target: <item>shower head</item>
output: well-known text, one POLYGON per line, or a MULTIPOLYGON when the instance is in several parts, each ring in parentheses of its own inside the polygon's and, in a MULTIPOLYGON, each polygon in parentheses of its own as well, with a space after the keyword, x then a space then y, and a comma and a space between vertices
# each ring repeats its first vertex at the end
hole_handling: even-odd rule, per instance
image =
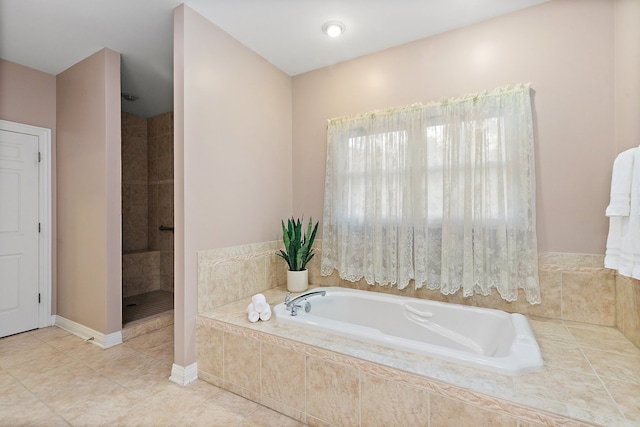
POLYGON ((122 93, 121 95, 124 100, 128 101, 133 102, 139 99, 139 97, 131 94, 126 93, 122 93))

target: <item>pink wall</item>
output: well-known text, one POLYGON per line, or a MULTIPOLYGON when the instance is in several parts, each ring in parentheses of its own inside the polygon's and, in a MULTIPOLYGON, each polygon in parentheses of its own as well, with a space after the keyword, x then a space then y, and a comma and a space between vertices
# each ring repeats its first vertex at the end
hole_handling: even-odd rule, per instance
POLYGON ((113 51, 104 49, 57 75, 57 154, 58 238, 57 242, 58 264, 58 315, 105 334, 121 331, 121 234, 120 103, 120 55, 113 51))
POLYGON ((181 6, 176 9, 174 24, 174 81, 175 123, 174 158, 176 265, 176 365, 187 366, 195 361, 195 328, 197 276, 197 251, 243 244, 277 240, 280 236, 280 220, 292 214, 292 143, 291 78, 188 7, 181 6), (177 256, 183 247, 183 257, 177 256))
POLYGON ((530 82, 535 92, 534 103, 537 121, 537 218, 539 251, 548 251, 603 254, 608 226, 604 213, 608 200, 612 163, 616 153, 614 123, 614 3, 607 0, 554 0, 531 8, 468 27, 297 76, 293 77, 293 199, 295 212, 321 218, 323 202, 327 119, 343 115, 467 94, 494 88, 507 84, 530 82))
MULTIPOLYGON (((56 176, 56 76, 0 59, 0 119, 51 129, 51 161, 52 167, 51 171, 52 199, 52 242, 56 241, 56 176)), ((52 248, 52 285, 51 304, 52 314, 56 314, 56 248, 54 243, 52 248)))
POLYGON ((56 80, 55 76, 20 65, 15 63, 0 59, 0 119, 52 129, 55 136, 56 120, 56 80))
POLYGON ((616 154, 629 148, 639 146, 640 140, 640 1, 634 0, 616 0, 615 5, 615 107, 616 154))

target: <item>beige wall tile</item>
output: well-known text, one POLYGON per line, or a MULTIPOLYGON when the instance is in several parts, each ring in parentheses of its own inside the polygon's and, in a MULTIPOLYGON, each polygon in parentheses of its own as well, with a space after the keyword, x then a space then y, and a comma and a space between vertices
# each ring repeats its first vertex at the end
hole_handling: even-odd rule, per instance
POLYGON ((295 409, 304 410, 305 406, 305 387, 304 383, 305 373, 305 357, 303 354, 294 352, 274 345, 263 343, 261 351, 262 365, 261 371, 262 391, 262 396, 285 404, 295 409))
POLYGON ((197 362, 199 371, 203 371, 221 378, 223 377, 223 332, 210 327, 199 320, 196 329, 197 351, 197 362))
POLYGON ((227 262, 216 265, 213 270, 213 276, 215 279, 218 300, 220 304, 229 303, 253 295, 266 289, 265 266, 265 261, 264 257, 258 257, 245 260, 227 262))
POLYGON ((630 293, 632 297, 630 298, 632 302, 630 309, 631 310, 625 311, 624 330, 624 334, 640 349, 640 281, 633 279, 631 283, 632 292, 630 293))
POLYGON ((147 140, 144 138, 123 138, 121 149, 122 175, 122 183, 146 183, 148 174, 147 151, 147 140))
POLYGON ((538 255, 538 261, 540 264, 559 265, 578 267, 595 267, 594 263, 598 260, 591 254, 567 253, 563 252, 540 252, 538 255))
POLYGON ((157 184, 159 180, 158 176, 159 176, 158 172, 159 168, 158 163, 158 157, 149 157, 147 163, 147 179, 150 184, 157 184))
POLYGON ((170 155, 162 154, 157 160, 157 177, 158 181, 165 181, 173 179, 173 157, 170 155))
POLYGON ((306 422, 305 424, 310 427, 335 427, 335 425, 324 421, 312 416, 308 415, 306 417, 306 422))
POLYGON ((169 183, 158 184, 157 187, 158 192, 157 196, 158 198, 157 202, 157 206, 162 207, 168 207, 173 208, 173 182, 167 182, 169 183))
POLYGON ((248 296, 247 289, 258 289, 263 277, 263 272, 264 268, 260 268, 260 260, 250 260, 248 261, 232 261, 220 263, 211 267, 208 276, 208 280, 205 279, 199 286, 199 295, 198 299, 199 307, 199 312, 208 311, 218 306, 226 304, 248 296))
POLYGON ((304 410, 300 410, 293 408, 278 401, 273 400, 268 398, 263 395, 260 401, 261 404, 293 419, 301 421, 304 421, 306 417, 304 410))
POLYGON ((429 421, 429 395, 427 391, 401 383, 386 380, 379 377, 366 374, 362 374, 361 391, 361 426, 427 426, 429 421))
POLYGON ((562 272, 562 319, 567 320, 609 326, 615 325, 615 283, 613 275, 593 274, 585 272, 562 272))
POLYGON ((312 416, 335 425, 347 427, 360 425, 359 408, 359 372, 344 365, 318 359, 313 357, 307 357, 306 368, 306 385, 307 413, 312 416))
POLYGON ((147 119, 127 113, 121 113, 121 123, 122 133, 123 139, 132 138, 144 138, 146 141, 147 135, 147 119))
MULTIPOLYGON (((282 285, 286 284, 287 270, 287 264, 282 258, 275 254, 266 255, 265 267, 266 271, 265 273, 266 277, 266 287, 271 288, 282 285)), ((310 283, 313 283, 310 278, 310 283)))
POLYGON ((539 271, 539 281, 541 297, 541 304, 532 305, 525 299, 522 290, 519 294, 519 298, 515 305, 515 312, 531 315, 549 318, 561 319, 561 298, 562 294, 561 277, 561 273, 557 271, 547 271, 541 268, 539 271))
POLYGON ((167 156, 173 158, 173 135, 170 133, 162 135, 157 136, 157 156, 160 157, 167 156))
POLYGON ((220 387, 246 399, 247 399, 253 402, 260 402, 260 395, 259 391, 257 392, 248 389, 244 387, 228 381, 223 381, 220 386, 220 387))
POLYGON ((283 260, 276 256, 274 251, 277 246, 277 242, 260 243, 198 252, 198 312, 202 313, 232 302, 286 283, 286 265, 283 260))
POLYGON ((246 427, 263 425, 266 426, 289 427, 303 427, 302 423, 298 421, 263 407, 260 407, 243 421, 242 426, 246 426, 246 427))
POLYGON ((485 410, 476 406, 469 405, 459 401, 440 396, 436 394, 431 394, 430 399, 430 427, 438 427, 442 426, 446 427, 453 426, 459 427, 494 426, 505 426, 517 427, 518 423, 516 419, 497 413, 485 410))
POLYGON ((122 258, 123 271, 122 272, 122 296, 127 297, 151 291, 160 289, 160 252, 156 251, 147 251, 136 253, 124 254, 122 258))
POLYGON ((255 340, 234 334, 224 333, 224 380, 248 390, 254 393, 260 394, 260 343, 255 340))
POLYGON ((148 126, 147 130, 149 138, 153 138, 159 136, 159 135, 172 134, 173 130, 173 112, 168 112, 149 118, 148 121, 148 126))
POLYGON ((617 326, 630 341, 635 345, 640 348, 640 281, 632 278, 616 275, 616 310, 617 326))
POLYGON ((309 281, 311 284, 323 286, 333 286, 354 287, 350 282, 342 283, 343 281, 335 270, 333 272, 330 276, 322 276, 320 271, 322 254, 322 240, 317 237, 314 243, 315 253, 314 258, 306 265, 309 272, 309 281))

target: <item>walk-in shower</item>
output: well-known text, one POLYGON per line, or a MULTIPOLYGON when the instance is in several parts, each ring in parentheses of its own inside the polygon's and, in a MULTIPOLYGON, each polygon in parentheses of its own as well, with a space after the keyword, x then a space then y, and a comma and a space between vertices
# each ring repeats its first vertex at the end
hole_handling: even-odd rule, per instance
POLYGON ((174 251, 173 224, 173 112, 168 112, 148 119, 122 112, 122 211, 123 255, 122 288, 123 302, 122 313, 123 325, 173 309, 173 285, 174 281, 173 266, 174 251))

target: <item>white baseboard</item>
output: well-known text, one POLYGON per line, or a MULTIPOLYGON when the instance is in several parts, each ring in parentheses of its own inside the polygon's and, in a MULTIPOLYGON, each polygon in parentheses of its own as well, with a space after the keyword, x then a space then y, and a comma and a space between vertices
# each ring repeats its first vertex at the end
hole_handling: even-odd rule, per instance
POLYGON ((173 363, 171 374, 169 380, 181 386, 185 386, 194 381, 198 378, 197 373, 197 362, 196 362, 186 367, 184 367, 174 364, 173 363))
POLYGON ((58 315, 53 315, 54 320, 53 323, 57 326, 102 348, 108 348, 117 345, 122 344, 122 332, 120 331, 106 335, 73 321, 58 315))

